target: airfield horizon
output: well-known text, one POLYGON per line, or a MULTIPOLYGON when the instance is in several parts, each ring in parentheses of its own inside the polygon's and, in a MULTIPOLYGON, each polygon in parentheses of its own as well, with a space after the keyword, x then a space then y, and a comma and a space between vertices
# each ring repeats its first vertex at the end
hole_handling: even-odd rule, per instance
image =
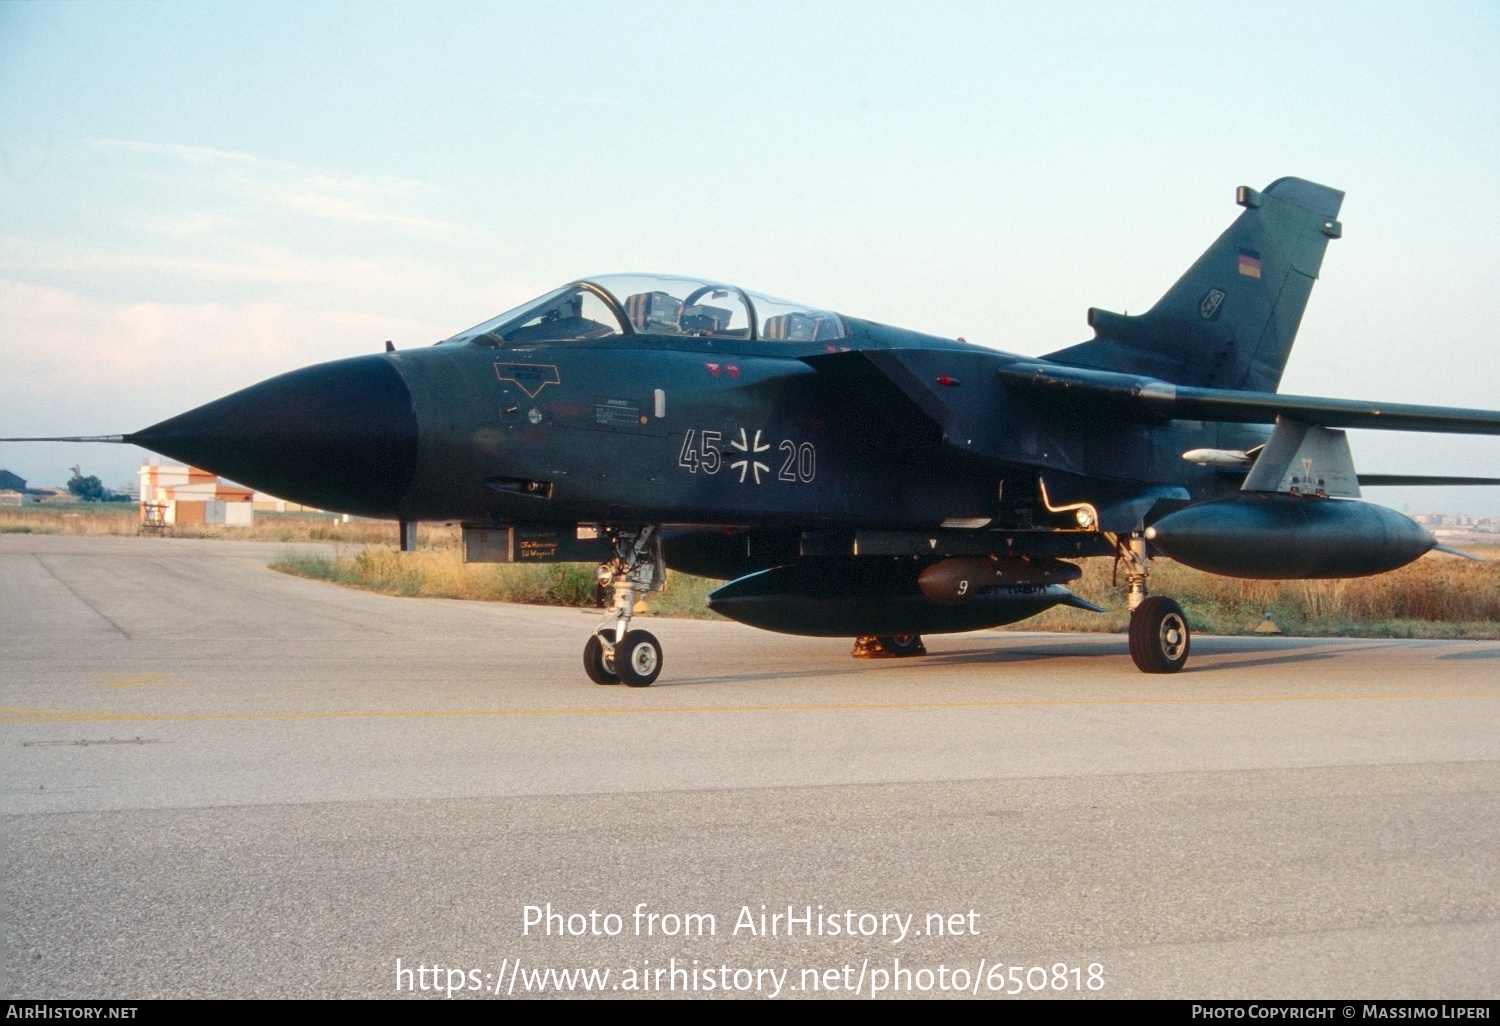
MULTIPOLYGON (((1325 581, 1248 581, 1211 575, 1159 559, 1155 578, 1181 598, 1196 630, 1205 634, 1238 635, 1257 633, 1268 613, 1282 634, 1313 637, 1500 638, 1500 544, 1460 543, 1486 561, 1477 565, 1435 552, 1396 572, 1367 578, 1325 581)), ((283 572, 394 595, 593 607, 597 599, 591 567, 585 564, 519 565, 465 565, 460 561, 458 528, 439 524, 419 525, 419 551, 403 554, 392 550, 394 525, 386 521, 303 513, 261 514, 252 528, 188 527, 174 538, 256 543, 323 543, 318 549, 275 549, 268 562, 283 572)), ((63 534, 73 536, 137 536, 134 504, 68 504, 47 508, 0 509, 0 533, 63 534)), ((1080 560, 1085 575, 1074 586, 1079 594, 1109 610, 1103 615, 1070 608, 1056 608, 1002 630, 1122 633, 1129 619, 1109 559, 1080 560)), ((707 593, 724 583, 673 572, 668 590, 649 597, 646 615, 718 619, 704 604, 707 593)))

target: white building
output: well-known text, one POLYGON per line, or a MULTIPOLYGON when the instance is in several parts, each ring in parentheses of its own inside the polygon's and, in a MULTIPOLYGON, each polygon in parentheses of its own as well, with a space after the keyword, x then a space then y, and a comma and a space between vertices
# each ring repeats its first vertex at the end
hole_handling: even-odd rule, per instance
POLYGON ((224 484, 212 473, 193 467, 147 463, 140 468, 140 508, 142 522, 176 526, 205 525, 250 526, 253 522, 253 490, 238 486, 224 484))

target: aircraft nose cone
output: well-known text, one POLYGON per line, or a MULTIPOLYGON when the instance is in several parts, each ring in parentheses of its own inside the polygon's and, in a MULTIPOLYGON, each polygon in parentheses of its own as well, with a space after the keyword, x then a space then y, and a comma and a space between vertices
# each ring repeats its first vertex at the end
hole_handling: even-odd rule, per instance
POLYGON ((281 498, 326 510, 394 518, 415 473, 418 429, 410 392, 396 367, 384 356, 364 356, 318 365, 275 377, 129 435, 124 440, 281 498))

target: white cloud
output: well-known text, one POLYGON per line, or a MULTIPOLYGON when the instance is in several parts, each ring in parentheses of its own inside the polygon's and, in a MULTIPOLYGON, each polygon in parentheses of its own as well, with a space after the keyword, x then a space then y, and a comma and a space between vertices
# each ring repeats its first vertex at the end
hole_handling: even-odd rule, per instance
POLYGON ((22 201, 12 189, 0 242, 0 276, 104 299, 354 309, 408 317, 454 318, 443 334, 546 287, 529 261, 516 281, 519 261, 500 240, 468 228, 459 229, 430 214, 444 194, 420 182, 389 176, 358 176, 210 148, 123 141, 99 141, 69 153, 66 172, 22 201))
POLYGON ((137 215, 132 223, 153 234, 185 238, 221 233, 237 226, 241 223, 239 219, 220 212, 186 212, 177 214, 155 216, 149 215, 137 215))
POLYGON ((432 324, 334 309, 302 309, 279 303, 114 303, 88 298, 63 290, 0 279, 0 362, 5 380, 26 385, 8 395, 3 416, 6 434, 63 433, 133 429, 273 375, 320 361, 380 351, 384 340, 432 339, 441 332, 432 324), (98 427, 102 410, 114 427, 98 427))
POLYGON ((213 255, 192 254, 178 248, 159 253, 118 246, 63 243, 11 236, 0 239, 6 253, 4 263, 9 269, 43 272, 100 272, 147 271, 209 281, 243 283, 321 285, 356 291, 380 290, 408 285, 424 276, 423 268, 404 262, 399 266, 390 259, 379 261, 353 256, 317 256, 269 245, 222 238, 213 255))
POLYGON ((433 195, 436 191, 425 183, 393 176, 355 176, 213 148, 116 140, 97 140, 94 145, 103 152, 142 155, 181 169, 192 168, 204 170, 195 176, 198 185, 218 188, 302 215, 328 220, 376 225, 442 236, 462 234, 466 229, 401 208, 416 198, 433 195))

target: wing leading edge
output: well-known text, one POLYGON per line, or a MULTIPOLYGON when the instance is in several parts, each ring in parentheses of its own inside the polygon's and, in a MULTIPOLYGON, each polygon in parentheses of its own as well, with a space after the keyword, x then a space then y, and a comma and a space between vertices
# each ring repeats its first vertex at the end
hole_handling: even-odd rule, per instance
POLYGON ((1332 428, 1359 428, 1440 433, 1500 435, 1500 411, 1304 396, 1179 385, 1156 378, 1066 365, 977 350, 861 350, 825 356, 803 357, 803 361, 883 411, 908 423, 925 421, 942 427, 947 438, 975 436, 957 429, 974 429, 1009 405, 1007 397, 1025 402, 1040 416, 1086 414, 1090 421, 1147 424, 1184 420, 1274 425, 1279 418, 1332 428))
POLYGON ((1054 406, 1088 405, 1098 414, 1124 421, 1151 422, 1182 420, 1264 424, 1274 424, 1278 417, 1334 428, 1359 428, 1459 434, 1500 434, 1500 412, 1483 410, 1215 389, 1178 385, 1152 378, 1031 361, 1019 361, 997 368, 1000 379, 1013 394, 1054 406))

